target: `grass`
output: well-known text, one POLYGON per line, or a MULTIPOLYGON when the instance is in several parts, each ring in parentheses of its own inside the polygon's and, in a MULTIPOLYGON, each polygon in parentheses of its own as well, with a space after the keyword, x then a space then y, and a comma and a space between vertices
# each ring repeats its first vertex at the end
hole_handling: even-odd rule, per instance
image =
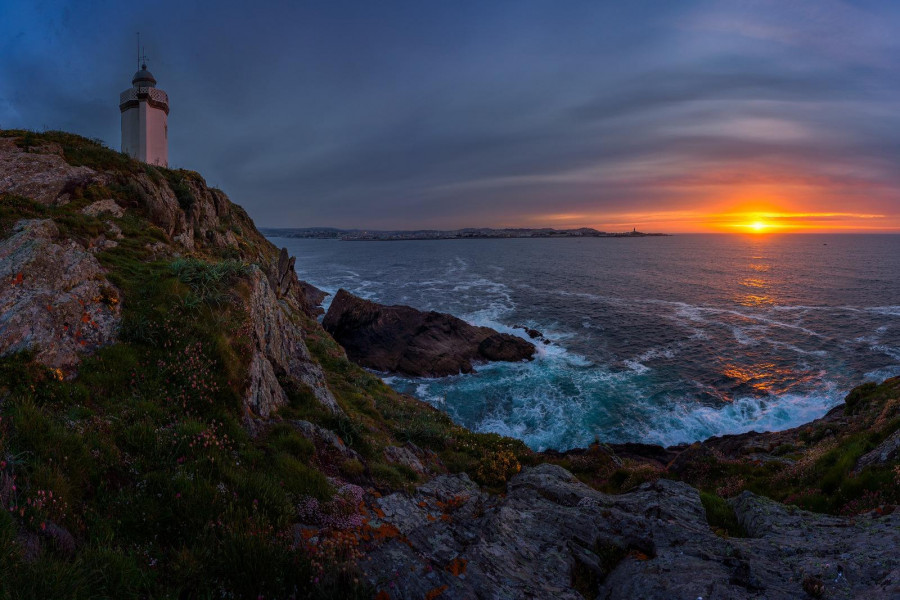
POLYGON ((746 532, 739 522, 733 509, 729 503, 724 499, 714 494, 704 492, 700 492, 700 498, 706 512, 707 520, 713 531, 720 535, 727 537, 746 537, 746 532))
MULTIPOLYGON (((313 498, 326 507, 337 492, 325 473, 386 493, 409 488, 421 479, 412 469, 386 461, 386 446, 410 444, 437 454, 431 469, 467 473, 488 491, 503 492, 507 481, 523 467, 548 460, 560 464, 597 489, 616 494, 667 474, 662 468, 630 460, 617 460, 601 443, 569 455, 535 454, 519 440, 468 431, 428 405, 395 392, 374 375, 349 362, 341 349, 312 318, 294 315, 344 414, 338 417, 323 408, 306 385, 282 376, 280 380, 290 402, 278 412, 282 420, 252 438, 243 426, 242 394, 252 351, 247 326, 248 264, 270 261, 276 250, 259 236, 245 212, 236 206, 217 232, 243 232, 236 247, 215 248, 198 241, 196 251, 175 259, 150 248, 172 240, 149 219, 148 196, 140 181, 168 182, 184 211, 192 211, 205 184, 196 173, 148 167, 92 141, 56 132, 2 131, 28 150, 58 143, 68 161, 111 173, 109 183, 73 185, 68 205, 47 207, 18 196, 0 196, 0 231, 5 237, 19 218, 52 218, 63 235, 87 245, 113 222, 125 234, 116 247, 96 253, 111 283, 122 292, 120 341, 83 360, 76 379, 63 381, 24 353, 0 358, 0 478, 15 478, 17 495, 0 499, 10 510, 0 510, 0 598, 85 597, 131 598, 148 597, 371 597, 348 558, 337 551, 324 557, 324 567, 292 543, 298 503, 313 498), (360 458, 329 457, 289 424, 301 418, 333 431, 360 458), (117 197, 128 209, 123 218, 88 217, 80 211, 93 201, 117 197), (79 542, 75 553, 60 552, 46 538, 47 524, 64 528, 79 542), (18 540, 38 539, 43 550, 35 557, 26 557, 18 540)), ((861 423, 852 431, 810 428, 797 442, 772 451, 785 460, 762 463, 705 456, 688 465, 681 477, 699 488, 710 526, 723 535, 743 535, 726 499, 745 489, 816 511, 850 514, 899 500, 900 484, 893 463, 853 473, 857 461, 900 425, 895 383, 860 387, 848 397, 846 411, 861 423)), ((613 546, 596 548, 605 568, 611 569, 629 550, 613 546)), ((590 594, 599 581, 588 571, 578 574, 578 587, 590 594)))
MULTIPOLYGON (((0 357, 0 480, 15 480, 16 493, 0 499, 0 598, 257 597, 370 597, 367 589, 354 581, 354 566, 336 559, 320 573, 308 554, 292 547, 291 527, 297 502, 308 496, 328 501, 336 491, 314 463, 313 444, 285 425, 256 440, 242 426, 241 396, 251 353, 246 325, 247 266, 243 260, 219 260, 214 253, 172 260, 152 253, 146 246, 169 241, 164 232, 147 221, 137 189, 125 175, 147 171, 133 168, 132 161, 84 139, 53 134, 27 135, 27 147, 58 142, 72 163, 110 170, 124 177, 108 187, 90 185, 73 187, 69 204, 49 208, 14 195, 0 198, 0 226, 5 237, 19 218, 52 218, 65 236, 85 244, 106 230, 106 219, 115 222, 125 236, 116 247, 96 254, 112 282, 122 293, 121 343, 106 347, 82 361, 77 378, 68 382, 34 362, 29 353, 0 357), (81 214, 81 209, 97 199, 119 197, 132 206, 124 217, 99 219, 81 214), (75 554, 60 553, 46 537, 46 528, 60 527, 79 541, 75 554), (39 555, 27 558, 18 539, 41 539, 39 555)), ((295 406, 310 405, 304 389, 294 389, 295 406)), ((349 421, 343 428, 359 432, 349 421)))
POLYGON ((189 179, 186 175, 187 172, 182 170, 174 170, 164 169, 163 173, 175 195, 181 209, 187 213, 197 204, 197 199, 189 183, 189 179))
POLYGON ((108 148, 101 140, 85 138, 74 134, 60 131, 51 131, 37 132, 26 130, 1 130, 0 134, 4 137, 15 137, 17 145, 25 151, 34 151, 50 144, 58 145, 61 149, 66 162, 73 166, 85 166, 96 170, 113 172, 123 174, 135 174, 142 170, 141 164, 122 153, 108 148))

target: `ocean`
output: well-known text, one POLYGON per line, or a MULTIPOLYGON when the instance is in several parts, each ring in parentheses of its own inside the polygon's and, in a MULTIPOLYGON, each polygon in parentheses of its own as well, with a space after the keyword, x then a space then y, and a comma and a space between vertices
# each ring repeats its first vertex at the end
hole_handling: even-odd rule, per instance
POLYGON ((495 432, 521 439, 534 449, 570 449, 598 441, 676 444, 728 433, 786 429, 822 416, 859 383, 900 375, 900 235, 764 235, 678 235, 669 237, 403 241, 371 242, 270 238, 296 256, 298 276, 333 294, 340 288, 375 301, 451 313, 470 322, 528 338, 517 325, 541 330, 550 343, 539 343, 537 359, 527 363, 496 363, 477 366, 477 373, 432 379, 384 376, 389 385, 444 410, 456 421, 476 431, 495 432))

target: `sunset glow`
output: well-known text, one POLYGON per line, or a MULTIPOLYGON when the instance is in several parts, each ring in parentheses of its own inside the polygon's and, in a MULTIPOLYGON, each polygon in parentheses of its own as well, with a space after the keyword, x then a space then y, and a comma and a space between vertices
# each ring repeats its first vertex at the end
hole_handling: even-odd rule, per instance
POLYGON ((675 233, 699 232, 704 233, 747 233, 760 234, 783 233, 838 233, 869 232, 888 233, 900 231, 900 219, 892 215, 872 213, 860 213, 802 210, 781 208, 776 205, 750 206, 742 204, 721 210, 716 206, 711 206, 708 211, 696 210, 672 210, 649 212, 633 212, 612 214, 596 213, 561 213, 541 214, 525 221, 512 220, 505 222, 504 226, 524 226, 591 227, 604 231, 630 231, 633 227, 640 231, 663 231, 675 233))

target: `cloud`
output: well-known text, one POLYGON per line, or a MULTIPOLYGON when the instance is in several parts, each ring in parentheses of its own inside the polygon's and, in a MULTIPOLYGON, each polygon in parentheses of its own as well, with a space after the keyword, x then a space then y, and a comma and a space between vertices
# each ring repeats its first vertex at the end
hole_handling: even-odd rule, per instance
POLYGON ((175 165, 198 170, 247 208, 260 225, 402 228, 571 223, 614 215, 676 228, 734 205, 777 205, 795 212, 838 213, 848 201, 861 213, 883 215, 886 224, 900 212, 900 126, 897 42, 888 34, 900 24, 898 9, 889 3, 866 3, 867 9, 840 2, 679 2, 655 7, 616 3, 570 2, 563 8, 538 2, 391 3, 265 4, 250 12, 239 2, 180 4, 164 0, 158 6, 54 3, 18 6, 0 29, 0 51, 11 59, 0 62, 0 125, 70 129, 118 145, 117 95, 131 80, 133 32, 141 27, 156 78, 171 97, 170 156, 175 165), (83 36, 102 21, 110 36, 83 36))

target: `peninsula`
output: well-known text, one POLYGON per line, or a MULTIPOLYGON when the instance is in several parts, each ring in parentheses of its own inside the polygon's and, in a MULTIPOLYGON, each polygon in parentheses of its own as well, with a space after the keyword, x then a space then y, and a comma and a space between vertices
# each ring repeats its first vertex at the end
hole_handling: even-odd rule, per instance
POLYGON ((382 231, 350 229, 322 228, 259 228, 266 237, 313 239, 339 239, 343 241, 396 241, 452 239, 499 239, 522 238, 568 238, 575 237, 620 238, 653 237, 668 236, 669 234, 640 232, 635 229, 629 232, 605 232, 590 228, 566 229, 540 228, 468 228, 453 230, 386 230, 382 231))

